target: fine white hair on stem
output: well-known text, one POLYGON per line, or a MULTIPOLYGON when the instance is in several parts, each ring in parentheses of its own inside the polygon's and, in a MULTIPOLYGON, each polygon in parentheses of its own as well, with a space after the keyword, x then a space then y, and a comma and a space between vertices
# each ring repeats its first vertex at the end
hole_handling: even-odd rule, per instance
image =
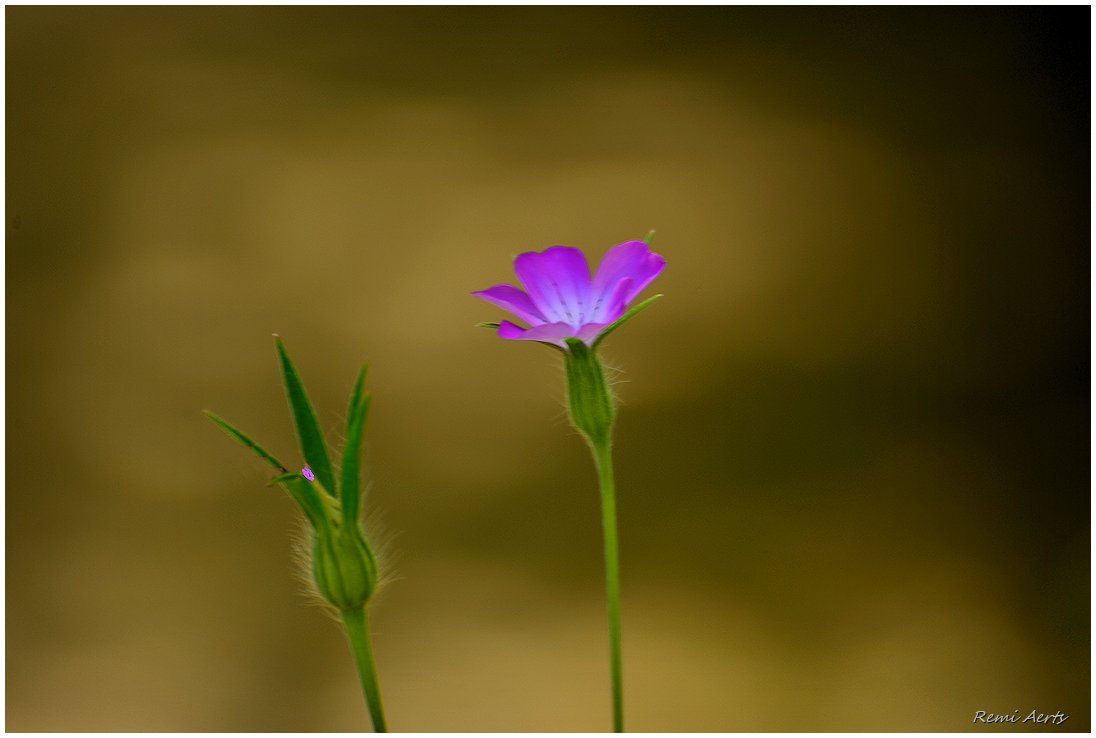
POLYGON ((294 579, 298 582, 300 593, 308 604, 317 606, 330 618, 337 622, 341 622, 338 612, 320 593, 315 582, 313 570, 313 552, 314 534, 310 523, 302 516, 298 515, 290 532, 290 557, 294 579))
MULTIPOLYGON (((560 426, 564 426, 576 436, 583 437, 582 431, 575 426, 570 413, 570 404, 567 384, 565 380, 553 390, 559 409, 553 417, 553 423, 560 426)), ((618 410, 628 404, 614 388, 618 385, 632 382, 626 376, 625 370, 617 366, 607 363, 599 354, 598 359, 601 364, 615 409, 618 410)), ((560 354, 558 365, 562 372, 565 373, 565 358, 560 354)))
MULTIPOLYGON (((374 591, 369 603, 375 602, 388 585, 400 578, 396 571, 396 563, 397 559, 395 541, 399 534, 389 529, 383 520, 385 511, 379 506, 374 505, 366 506, 366 510, 362 523, 363 532, 373 552, 376 561, 378 577, 374 591)), ((372 484, 368 484, 364 498, 368 499, 372 484)))
MULTIPOLYGON (((290 557, 294 577, 299 585, 299 591, 308 604, 317 605, 329 616, 337 621, 341 620, 338 612, 322 595, 317 588, 314 577, 313 566, 314 554, 313 549, 315 536, 310 524, 302 516, 298 516, 290 532, 290 557)), ((369 600, 370 605, 375 604, 388 585, 399 578, 394 569, 394 542, 397 535, 388 530, 383 521, 383 511, 371 505, 361 522, 363 532, 376 561, 378 579, 369 600)), ((372 485, 368 484, 365 493, 366 499, 372 485)))
MULTIPOLYGON (((618 392, 612 391, 615 386, 632 382, 628 378, 625 370, 613 364, 608 363, 599 354, 599 360, 605 373, 606 381, 612 393, 613 400, 619 405, 627 404, 618 392)), ((566 382, 558 385, 559 389, 555 390, 557 402, 562 408, 561 412, 556 418, 569 424, 569 405, 566 382)), ((559 363, 560 371, 564 371, 564 360, 561 355, 559 363)))
MULTIPOLYGON (((611 390, 618 385, 632 382, 627 377, 624 369, 602 360, 602 366, 605 373, 607 383, 611 390)), ((620 394, 614 391, 612 392, 614 400, 620 405, 626 404, 620 394)))

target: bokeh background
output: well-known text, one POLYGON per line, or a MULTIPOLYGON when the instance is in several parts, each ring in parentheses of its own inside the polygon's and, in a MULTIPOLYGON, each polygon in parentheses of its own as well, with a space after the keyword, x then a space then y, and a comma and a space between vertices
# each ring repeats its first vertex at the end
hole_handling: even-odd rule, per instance
POLYGON ((653 243, 670 264, 655 287, 667 297, 605 343, 623 405, 616 442, 623 557, 626 709, 631 730, 970 730, 976 710, 1066 712, 1065 729, 1089 729, 1089 9, 123 8, 6 8, 7 157, 7 729, 21 731, 363 730, 369 723, 339 628, 301 594, 290 549, 298 518, 290 501, 265 485, 267 470, 199 414, 214 408, 288 461, 297 456, 270 335, 283 334, 335 439, 358 362, 369 360, 375 400, 367 434, 370 525, 390 542, 392 580, 373 610, 376 652, 394 730, 605 730, 610 723, 596 480, 584 447, 565 419, 560 361, 537 345, 504 343, 473 324, 502 316, 467 293, 511 278, 514 254, 555 244, 582 245, 596 260, 610 245, 658 230, 653 243))

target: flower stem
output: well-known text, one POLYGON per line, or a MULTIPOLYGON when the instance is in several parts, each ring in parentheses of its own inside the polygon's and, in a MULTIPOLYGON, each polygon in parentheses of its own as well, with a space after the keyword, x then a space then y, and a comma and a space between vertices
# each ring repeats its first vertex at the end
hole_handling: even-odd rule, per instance
POLYGON ((602 505, 602 516, 609 628, 613 721, 613 732, 623 732, 623 705, 622 682, 619 553, 613 468, 610 442, 591 444, 598 473, 602 505))
POLYGON ((371 715, 374 731, 380 733, 387 732, 376 669, 368 629, 365 608, 353 610, 344 610, 341 614, 359 675, 364 695, 371 715))

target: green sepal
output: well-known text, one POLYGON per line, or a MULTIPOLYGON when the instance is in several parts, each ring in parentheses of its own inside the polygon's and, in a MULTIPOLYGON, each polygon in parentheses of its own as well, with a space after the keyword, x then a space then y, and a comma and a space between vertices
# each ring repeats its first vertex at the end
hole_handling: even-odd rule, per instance
POLYGON ((567 379, 569 411, 572 423, 596 447, 602 447, 610 442, 615 415, 615 404, 602 367, 595 350, 576 338, 564 338, 569 350, 565 354, 565 367, 567 379))
POLYGON ((275 341, 281 365, 286 392, 301 448, 302 455, 325 491, 334 495, 337 490, 328 451, 313 408, 301 379, 286 350, 280 337, 275 334, 275 341))
POLYGON ((360 371, 352 393, 347 412, 347 422, 341 472, 340 497, 344 521, 357 521, 361 507, 360 468, 365 425, 372 395, 364 391, 364 383, 368 367, 363 365, 360 371))
MULTIPOLYGON (((639 303, 630 309, 615 321, 607 326, 599 335, 593 343, 592 349, 596 349, 606 337, 633 317, 663 296, 662 294, 656 294, 639 303)), ((572 339, 567 339, 568 343, 572 339)))
POLYGON ((280 487, 295 500, 311 524, 317 535, 330 529, 330 519, 328 509, 322 496, 315 485, 298 473, 287 473, 271 480, 270 485, 276 484, 280 487))
POLYGON ((656 231, 652 229, 648 233, 644 239, 643 238, 643 242, 649 246, 656 232, 656 231))
POLYGON ((501 326, 499 322, 482 322, 475 325, 475 327, 482 328, 497 329, 501 326))
POLYGON ((284 473, 288 471, 280 461, 245 434, 227 421, 208 410, 203 410, 204 414, 221 428, 231 437, 250 449, 258 456, 275 468, 284 473))

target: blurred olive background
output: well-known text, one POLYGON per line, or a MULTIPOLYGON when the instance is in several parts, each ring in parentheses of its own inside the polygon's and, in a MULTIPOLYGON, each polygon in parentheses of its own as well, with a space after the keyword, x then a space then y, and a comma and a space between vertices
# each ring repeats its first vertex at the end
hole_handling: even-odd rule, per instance
POLYGON ((7 729, 19 731, 363 730, 369 725, 341 630, 301 594, 289 538, 299 530, 293 503, 265 485, 268 470, 199 414, 214 408, 290 463, 299 463, 270 334, 284 335, 335 441, 358 362, 371 362, 367 464, 372 528, 389 542, 392 580, 374 608, 373 627, 389 721, 395 730, 605 730, 610 722, 596 479, 584 447, 565 419, 560 361, 539 345, 505 343, 473 324, 503 315, 468 292, 512 279, 512 256, 558 243, 585 247, 593 258, 652 229, 669 266, 654 288, 667 297, 605 344, 623 405, 617 439, 624 588, 626 707, 631 730, 971 730, 974 712, 1065 711, 1070 730, 1089 729, 1089 9, 123 8, 7 8, 7 729))

